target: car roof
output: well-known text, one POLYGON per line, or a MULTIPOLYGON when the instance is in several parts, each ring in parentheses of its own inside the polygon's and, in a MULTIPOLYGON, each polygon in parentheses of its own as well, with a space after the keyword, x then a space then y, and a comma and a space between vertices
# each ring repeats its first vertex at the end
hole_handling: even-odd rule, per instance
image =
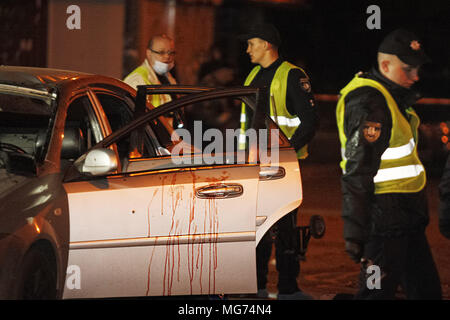
POLYGON ((36 89, 46 89, 67 79, 79 78, 85 76, 93 75, 92 74, 80 72, 48 68, 13 66, 0 66, 0 82, 13 85, 28 87, 36 89))
POLYGON ((17 87, 21 90, 25 89, 26 91, 33 92, 39 95, 51 96, 55 96, 55 90, 62 92, 70 92, 81 87, 94 85, 107 86, 112 86, 125 91, 134 96, 136 91, 126 83, 117 78, 90 73, 50 68, 29 67, 15 66, 0 66, 0 86, 17 87))

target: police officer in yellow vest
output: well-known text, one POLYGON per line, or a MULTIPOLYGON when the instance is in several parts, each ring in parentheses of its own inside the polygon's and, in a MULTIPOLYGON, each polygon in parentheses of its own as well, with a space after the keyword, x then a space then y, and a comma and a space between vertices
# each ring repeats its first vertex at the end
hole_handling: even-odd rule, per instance
POLYGON ((354 261, 361 264, 360 287, 355 299, 393 299, 399 285, 409 299, 441 299, 440 279, 425 234, 425 229, 429 221, 425 189, 426 181, 425 169, 419 158, 417 150, 419 119, 412 106, 419 97, 411 88, 415 82, 419 80, 419 67, 429 61, 423 50, 421 41, 412 33, 406 30, 399 29, 389 33, 378 48, 378 67, 369 72, 357 74, 349 84, 341 90, 336 112, 342 156, 341 166, 343 173, 341 181, 343 197, 342 215, 344 222, 344 235, 346 251, 354 261))
MULTIPOLYGON (((149 41, 146 51, 146 58, 143 63, 129 74, 124 80, 127 84, 136 89, 138 85, 176 84, 175 78, 171 75, 170 70, 174 67, 175 49, 174 41, 171 38, 164 34, 160 34, 152 37, 149 41)), ((151 95, 151 104, 156 107, 171 100, 170 95, 151 95)))
MULTIPOLYGON (((309 78, 302 69, 280 58, 278 51, 281 41, 278 30, 272 24, 261 24, 253 27, 247 34, 240 36, 241 40, 247 41, 247 52, 250 56, 251 62, 257 64, 245 80, 245 86, 264 87, 270 87, 270 104, 266 106, 265 112, 278 124, 280 128, 289 139, 296 151, 299 159, 307 158, 307 144, 313 137, 318 126, 318 120, 309 78)), ((281 219, 277 224, 277 236, 275 242, 277 269, 279 274, 278 283, 278 299, 310 299, 311 297, 304 293, 298 288, 297 279, 300 269, 300 265, 293 240, 295 236, 294 229, 297 219, 295 210, 281 219)), ((257 263, 258 295, 263 298, 268 295, 266 288, 268 264, 271 255, 272 243, 270 236, 266 233, 257 248, 257 263)), ((247 120, 245 106, 243 106, 241 117, 241 129, 245 131, 247 120)))

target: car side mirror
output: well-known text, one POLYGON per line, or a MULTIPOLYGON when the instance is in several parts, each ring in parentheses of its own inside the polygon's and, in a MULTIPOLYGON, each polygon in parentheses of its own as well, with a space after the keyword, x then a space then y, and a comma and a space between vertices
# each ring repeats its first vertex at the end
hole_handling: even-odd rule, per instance
POLYGON ((110 149, 93 149, 88 152, 83 156, 78 159, 75 163, 75 165, 80 173, 94 175, 92 176, 97 176, 115 172, 118 167, 118 163, 116 155, 114 151, 110 149))

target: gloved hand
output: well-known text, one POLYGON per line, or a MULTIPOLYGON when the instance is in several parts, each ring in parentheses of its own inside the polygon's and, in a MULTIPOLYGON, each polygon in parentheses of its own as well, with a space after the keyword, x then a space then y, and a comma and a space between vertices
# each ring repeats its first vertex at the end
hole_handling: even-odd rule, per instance
POLYGON ((356 242, 350 241, 346 240, 348 241, 345 241, 345 250, 352 260, 356 262, 354 263, 359 263, 361 262, 362 254, 363 254, 362 245, 356 242))
POLYGON ((439 229, 442 235, 447 238, 450 239, 450 220, 446 219, 440 219, 439 222, 439 229))

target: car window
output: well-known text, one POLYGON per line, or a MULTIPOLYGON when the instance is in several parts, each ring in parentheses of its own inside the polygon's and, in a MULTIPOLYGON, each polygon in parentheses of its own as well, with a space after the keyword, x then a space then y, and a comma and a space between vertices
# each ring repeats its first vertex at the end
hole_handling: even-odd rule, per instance
POLYGON ((146 147, 146 135, 142 133, 144 129, 139 133, 136 129, 130 136, 135 138, 129 140, 129 150, 137 152, 129 152, 126 163, 122 165, 124 171, 129 172, 197 166, 231 164, 230 160, 236 162, 237 154, 241 155, 241 163, 246 163, 245 150, 239 150, 240 118, 240 113, 242 101, 234 98, 216 99, 187 105, 178 109, 174 112, 168 112, 148 123, 146 128, 150 130, 156 137, 159 148, 155 156, 146 157, 145 153, 149 153, 146 147))
POLYGON ((130 106, 122 99, 110 94, 102 93, 95 93, 100 102, 108 120, 110 125, 113 132, 119 129, 130 122, 133 118, 132 112, 130 106))
POLYGON ((68 107, 64 129, 64 137, 61 149, 61 164, 63 168, 70 164, 103 138, 101 132, 99 124, 95 116, 91 105, 87 96, 81 96, 83 97, 76 98, 68 107))
POLYGON ((264 116, 256 123, 257 127, 252 128, 254 113, 253 109, 246 103, 250 101, 230 97, 209 100, 184 106, 175 113, 170 113, 160 118, 159 124, 153 123, 154 130, 162 146, 170 151, 170 155, 191 153, 193 155, 202 154, 229 153, 235 153, 247 151, 251 142, 256 142, 262 147, 276 148, 289 146, 288 140, 282 136, 277 126, 268 116, 264 116), (246 113, 241 113, 244 107, 246 113), (178 115, 181 120, 181 126, 179 120, 178 115), (168 130, 160 130, 164 128, 168 130))
MULTIPOLYGON (((187 105, 179 109, 175 112, 168 113, 161 117, 158 122, 153 122, 152 127, 161 145, 165 148, 170 151, 182 140, 184 144, 187 148, 183 148, 183 155, 187 152, 194 154, 202 153, 209 145, 212 149, 211 142, 217 146, 217 151, 226 151, 226 142, 227 133, 233 133, 236 142, 238 138, 240 127, 240 109, 241 101, 233 98, 220 98, 187 105)), ((229 145, 231 150, 237 151, 237 144, 229 145)))
MULTIPOLYGON (((153 134, 148 126, 147 127, 141 128, 117 141, 116 143, 119 157, 123 163, 128 157, 136 158, 155 156, 157 147, 155 146, 153 134)), ((95 92, 108 119, 112 132, 114 132, 121 128, 133 120, 132 105, 132 101, 128 102, 124 99, 111 94, 95 92)))
POLYGON ((49 100, 40 99, 25 95, 18 95, 6 93, 0 93, 0 152, 5 153, 12 152, 25 153, 32 156, 38 161, 43 160, 50 129, 50 122, 52 111, 49 100))
MULTIPOLYGON (((114 139, 114 143, 121 147, 119 151, 122 171, 127 173, 154 170, 217 165, 227 165, 251 163, 255 163, 261 159, 261 150, 257 146, 270 146, 270 150, 280 145, 281 135, 273 136, 263 129, 274 129, 278 132, 276 125, 267 117, 263 117, 254 123, 258 128, 251 128, 253 113, 248 103, 254 106, 254 100, 249 98, 226 97, 206 100, 184 105, 173 111, 168 111, 144 124, 130 132, 114 139), (245 116, 241 115, 242 105, 247 110, 245 116)), ((267 147, 263 156, 270 157, 267 147)))

